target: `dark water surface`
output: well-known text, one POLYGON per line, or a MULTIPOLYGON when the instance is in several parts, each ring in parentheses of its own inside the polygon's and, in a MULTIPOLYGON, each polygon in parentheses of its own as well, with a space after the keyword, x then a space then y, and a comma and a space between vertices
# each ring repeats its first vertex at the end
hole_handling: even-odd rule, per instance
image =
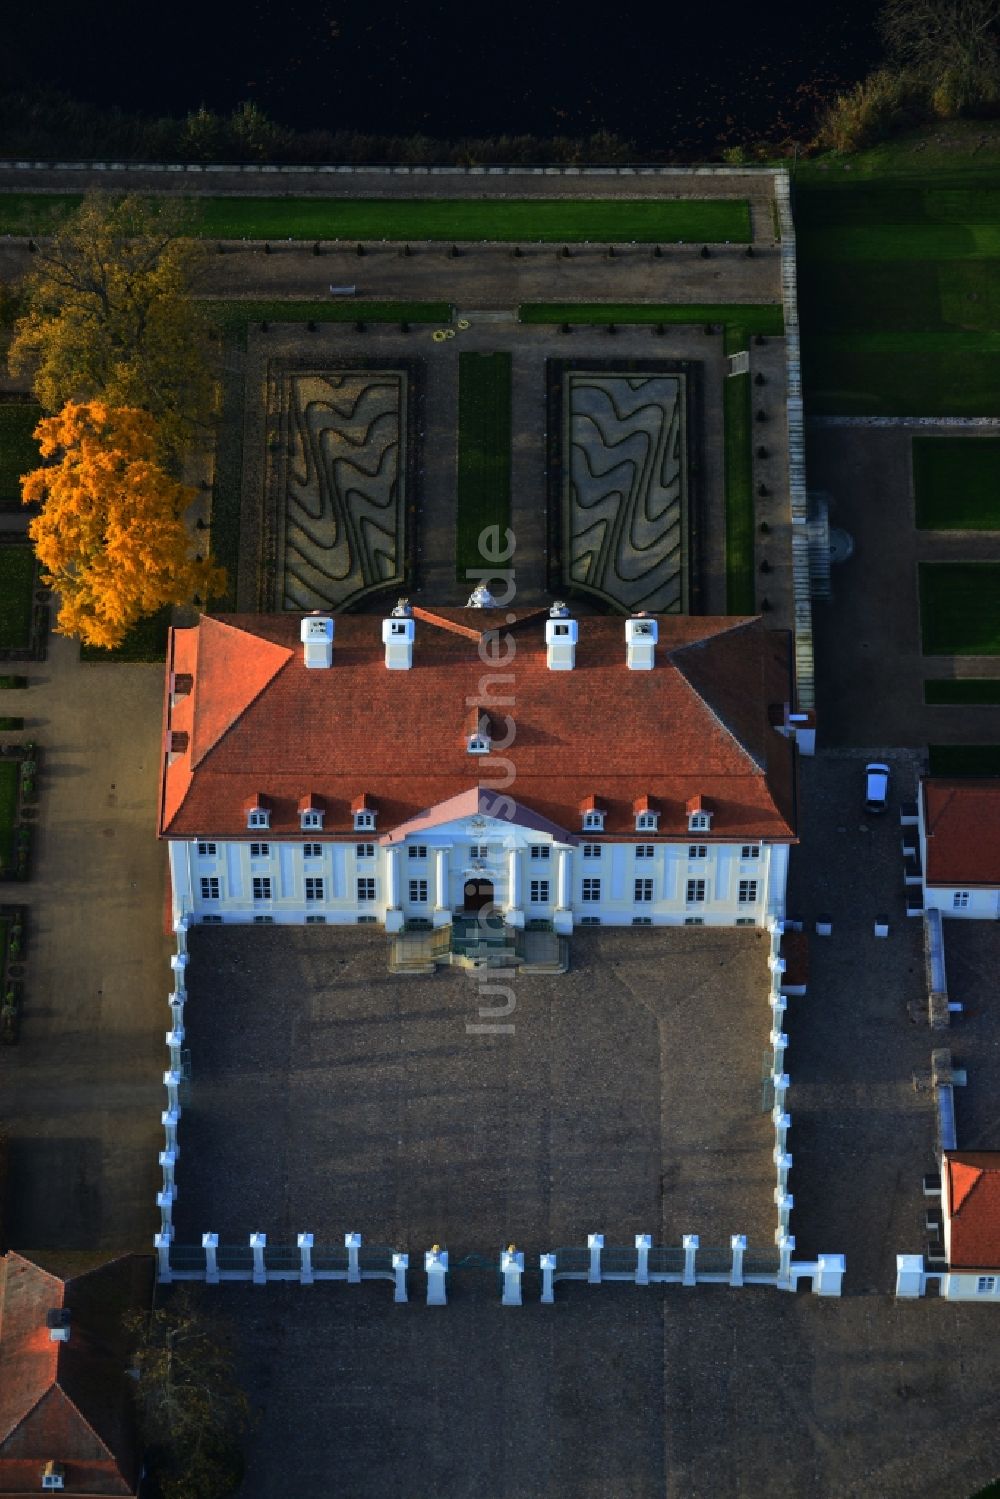
POLYGON ((418 4, 333 0, 235 3, 231 0, 176 0, 168 5, 137 6, 134 0, 106 0, 98 6, 42 0, 9 8, 0 58, 0 87, 51 86, 81 99, 143 113, 182 114, 201 104, 226 112, 243 99, 254 99, 271 116, 294 127, 447 137, 512 133, 584 135, 603 128, 628 136, 641 148, 704 146, 811 114, 818 93, 861 76, 875 56, 871 3, 773 5, 725 0, 639 5, 632 0, 502 0, 489 4, 434 0, 418 4))

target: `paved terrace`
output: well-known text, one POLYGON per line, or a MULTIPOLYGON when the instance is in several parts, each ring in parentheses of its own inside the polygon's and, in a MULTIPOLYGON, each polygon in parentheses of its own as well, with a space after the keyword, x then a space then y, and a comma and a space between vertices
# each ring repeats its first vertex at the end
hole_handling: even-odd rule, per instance
POLYGON ((470 1252, 493 1253, 511 1239, 531 1255, 558 1246, 584 1244, 589 1231, 603 1231, 611 1244, 631 1245, 637 1231, 678 1246, 683 1232, 698 1232, 703 1246, 728 1246, 731 1233, 746 1232, 752 1248, 774 1248, 772 1124, 761 1111, 760 1070, 769 1024, 766 935, 750 930, 611 930, 574 936, 570 974, 515 979, 514 1034, 469 1035, 481 1004, 498 1005, 466 971, 446 969, 426 978, 387 976, 384 936, 354 928, 242 928, 194 929, 186 1021, 194 1074, 180 1129, 176 1242, 197 1244, 206 1229, 234 1244, 263 1229, 272 1245, 293 1244, 298 1230, 313 1231, 317 1245, 340 1243, 346 1229, 417 1255, 436 1241, 451 1248, 453 1261, 470 1252))

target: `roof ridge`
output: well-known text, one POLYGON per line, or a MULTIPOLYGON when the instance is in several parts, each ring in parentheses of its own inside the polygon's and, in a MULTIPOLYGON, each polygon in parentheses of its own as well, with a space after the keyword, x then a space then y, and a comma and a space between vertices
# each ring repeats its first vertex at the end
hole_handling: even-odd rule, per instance
MULTIPOLYGON (((704 706, 732 742, 749 761, 756 771, 766 777, 767 765, 765 760, 759 760, 722 716, 717 708, 691 680, 681 663, 674 662, 679 677, 704 706)), ((694 646, 709 648, 714 640, 733 631, 725 630, 714 636, 677 647, 675 651, 670 652, 671 656, 694 646)), ((752 624, 753 620, 741 621, 741 627, 752 624)))
MULTIPOLYGON (((191 765, 192 769, 203 764, 212 752, 294 657, 295 653, 290 647, 283 646, 258 634, 239 629, 211 616, 203 616, 204 621, 209 621, 212 627, 223 629, 255 641, 258 648, 266 647, 265 654, 280 653, 282 660, 243 702, 239 709, 226 725, 195 758, 194 734, 192 732, 191 765)), ((200 673, 197 663, 194 675, 192 729, 198 724, 197 713, 200 673)), ((199 629, 199 657, 201 638, 199 629)))
POLYGON ((64 1387, 58 1377, 58 1360, 57 1363, 57 1377, 50 1386, 50 1390, 57 1389, 63 1398, 91 1433, 119 1472, 121 1472, 119 1459, 83 1412, 80 1406, 64 1387))
POLYGON ((22 1413, 5 1432, 0 1432, 0 1459, 2 1459, 2 1449, 6 1442, 11 1438, 38 1407, 56 1385, 56 1380, 49 1382, 33 1402, 22 1413))

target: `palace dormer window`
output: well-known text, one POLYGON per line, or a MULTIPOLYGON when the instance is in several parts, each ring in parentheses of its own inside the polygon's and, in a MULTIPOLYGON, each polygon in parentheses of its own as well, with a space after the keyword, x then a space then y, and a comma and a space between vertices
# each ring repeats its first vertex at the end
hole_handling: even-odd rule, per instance
POLYGON ((688 823, 688 831, 693 832, 705 832, 710 831, 712 823, 712 812, 702 796, 698 795, 689 799, 686 807, 688 823))
POLYGON ((353 800, 352 806, 353 826, 355 831, 368 831, 376 829, 377 808, 374 800, 367 792, 353 800))
POLYGON ((604 805, 598 797, 592 795, 584 800, 580 806, 582 831, 603 831, 606 812, 604 805))
POLYGON ((270 806, 262 795, 258 794, 254 799, 245 804, 245 809, 248 829, 267 829, 270 825, 270 806))
POLYGON ((633 811, 635 818, 635 830, 641 832, 657 832, 659 821, 659 811, 652 799, 648 796, 642 796, 633 801, 633 811))
POLYGON ((489 715, 478 708, 472 708, 466 726, 466 744, 468 753, 476 755, 488 755, 491 751, 491 728, 489 715))
POLYGON ((354 812, 354 826, 355 830, 361 830, 374 829, 375 825, 375 814, 372 810, 363 809, 354 812))
POLYGON ((300 820, 300 826, 302 830, 319 830, 323 828, 325 809, 325 804, 322 798, 311 793, 299 799, 298 808, 300 820))

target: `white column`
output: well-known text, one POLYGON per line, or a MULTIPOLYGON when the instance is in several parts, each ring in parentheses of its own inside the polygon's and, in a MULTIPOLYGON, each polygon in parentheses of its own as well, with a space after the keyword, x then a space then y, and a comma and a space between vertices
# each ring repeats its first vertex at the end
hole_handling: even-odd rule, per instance
POLYGON ((170 1071, 179 1075, 181 1074, 181 1049, 184 1038, 184 1030, 181 1026, 179 1029, 175 1028, 165 1034, 165 1042, 170 1052, 170 1071))
POLYGON ((787 1191, 788 1177, 793 1164, 793 1157, 790 1153, 782 1151, 777 1145, 773 1152, 773 1159, 775 1164, 777 1176, 777 1186, 775 1200, 777 1200, 777 1193, 787 1191))
POLYGON ((176 935, 178 954, 187 954, 187 935, 190 923, 190 918, 186 913, 176 917, 173 923, 173 930, 176 935))
POLYGON ((202 1245, 206 1255, 206 1284, 219 1284, 219 1275, 217 1259, 218 1239, 218 1233, 203 1233, 202 1238, 202 1245))
POLYGON ((171 1011, 171 1029, 183 1031, 185 997, 175 991, 170 994, 168 1001, 171 1011))
POLYGON ((514 847, 508 851, 508 897, 504 914, 505 924, 515 927, 522 927, 524 922, 521 861, 522 857, 520 849, 514 847))
POLYGON ((649 1285, 649 1269, 648 1264, 649 1252, 652 1245, 651 1235, 645 1234, 635 1235, 635 1245, 638 1255, 635 1283, 639 1285, 649 1285))
POLYGON ((180 1072, 172 1069, 163 1074, 163 1083, 167 1090, 169 1111, 179 1111, 179 1102, 178 1091, 181 1080, 180 1072))
POLYGON ((448 1252, 436 1245, 424 1254, 425 1270, 427 1277, 427 1305, 447 1305, 446 1279, 448 1270, 448 1252))
POLYGON ((168 1226, 154 1236, 154 1245, 157 1254, 158 1270, 158 1279, 162 1284, 170 1283, 172 1279, 169 1257, 169 1250, 172 1237, 172 1230, 168 1226))
POLYGON ((174 988, 180 995, 186 995, 186 976, 185 972, 189 956, 185 953, 178 953, 171 956, 170 965, 174 975, 174 988))
POLYGON ((685 1258, 682 1284, 692 1286, 696 1284, 696 1257, 700 1242, 699 1235, 689 1234, 682 1236, 682 1242, 685 1258))
POLYGON ((298 1233, 297 1238, 297 1246, 300 1252, 300 1285, 310 1285, 314 1283, 314 1276, 311 1256, 315 1236, 311 1233, 298 1233))
POLYGON ((267 1241, 266 1233, 256 1232, 249 1235, 249 1242, 253 1255, 253 1269, 252 1280, 254 1284, 266 1284, 266 1271, 264 1261, 264 1252, 267 1241))
POLYGON ((177 1136, 177 1127, 181 1112, 180 1107, 173 1107, 161 1113, 161 1122, 165 1130, 166 1148, 174 1151, 175 1156, 179 1155, 179 1150, 177 1136))
POLYGON ((159 1163, 163 1171, 163 1179, 164 1191, 170 1190, 176 1199, 177 1194, 174 1173, 176 1157, 174 1151, 166 1150, 159 1153, 159 1163))
POLYGON ((588 1248, 590 1252, 590 1260, 588 1272, 588 1283, 601 1283, 601 1255, 604 1245, 604 1234, 589 1234, 588 1239, 588 1248))
POLYGON ((791 1257, 795 1247, 795 1236, 784 1234, 778 1239, 779 1257, 779 1277, 778 1284, 780 1288, 790 1289, 790 1271, 791 1257))
POLYGON ((556 1266, 556 1255, 552 1253, 545 1253, 540 1256, 540 1267, 542 1274, 542 1281, 541 1304, 554 1304, 554 1273, 556 1266))
POLYGON ((743 1285, 743 1260, 747 1245, 747 1238, 743 1235, 733 1235, 730 1240, 732 1255, 732 1266, 730 1280, 730 1286, 739 1287, 743 1285))
POLYGON ((399 888, 399 848, 395 846, 387 846, 385 850, 386 890, 386 903, 387 907, 385 923, 386 932, 402 931, 404 921, 400 903, 399 888))
POLYGON ((505 1306, 520 1306, 522 1302, 521 1284, 524 1267, 524 1254, 511 1245, 501 1253, 501 1270, 503 1278, 503 1286, 501 1304, 505 1306))
POLYGON ((434 849, 435 867, 435 905, 433 913, 433 925, 438 926, 448 925, 451 920, 451 913, 449 897, 449 851, 447 847, 439 847, 434 849))
POLYGON ((842 1293, 842 1283, 846 1268, 846 1256, 839 1254, 819 1254, 818 1259, 818 1272, 814 1280, 813 1289, 817 1295, 839 1297, 842 1293))
POLYGON ((775 1071, 780 1071, 783 1066, 784 1053, 787 1048, 788 1042, 787 1035, 776 1026, 769 1033, 769 1040, 774 1052, 775 1071))
POLYGON ((923 1255, 896 1255, 897 1272, 895 1293, 897 1298, 911 1298, 923 1296, 925 1287, 925 1277, 923 1255))
POLYGON ((772 1081, 776 1098, 783 1103, 784 1095, 790 1084, 790 1079, 788 1074, 776 1071, 772 1076, 772 1081))
POLYGON ((394 1292, 394 1302, 398 1304, 406 1303, 408 1299, 407 1286, 408 1253, 392 1253, 392 1267, 395 1275, 394 1292))
POLYGON ((791 1116, 782 1109, 780 1105, 774 1105, 771 1117, 775 1127, 776 1137, 776 1146, 779 1150, 784 1151, 787 1143, 787 1133, 791 1123, 791 1116))
POLYGON ((156 1202, 161 1214, 161 1232, 171 1231, 172 1226, 172 1210, 175 1194, 174 1188, 166 1188, 156 1194, 156 1202))
POLYGON ((349 1283, 361 1283, 361 1277, 359 1255, 362 1239, 361 1233, 350 1232, 345 1234, 344 1244, 348 1252, 348 1268, 347 1279, 349 1283))
POLYGON ((555 931, 567 935, 572 932, 573 925, 572 902, 572 850, 566 846, 557 849, 557 903, 553 923, 555 931))

